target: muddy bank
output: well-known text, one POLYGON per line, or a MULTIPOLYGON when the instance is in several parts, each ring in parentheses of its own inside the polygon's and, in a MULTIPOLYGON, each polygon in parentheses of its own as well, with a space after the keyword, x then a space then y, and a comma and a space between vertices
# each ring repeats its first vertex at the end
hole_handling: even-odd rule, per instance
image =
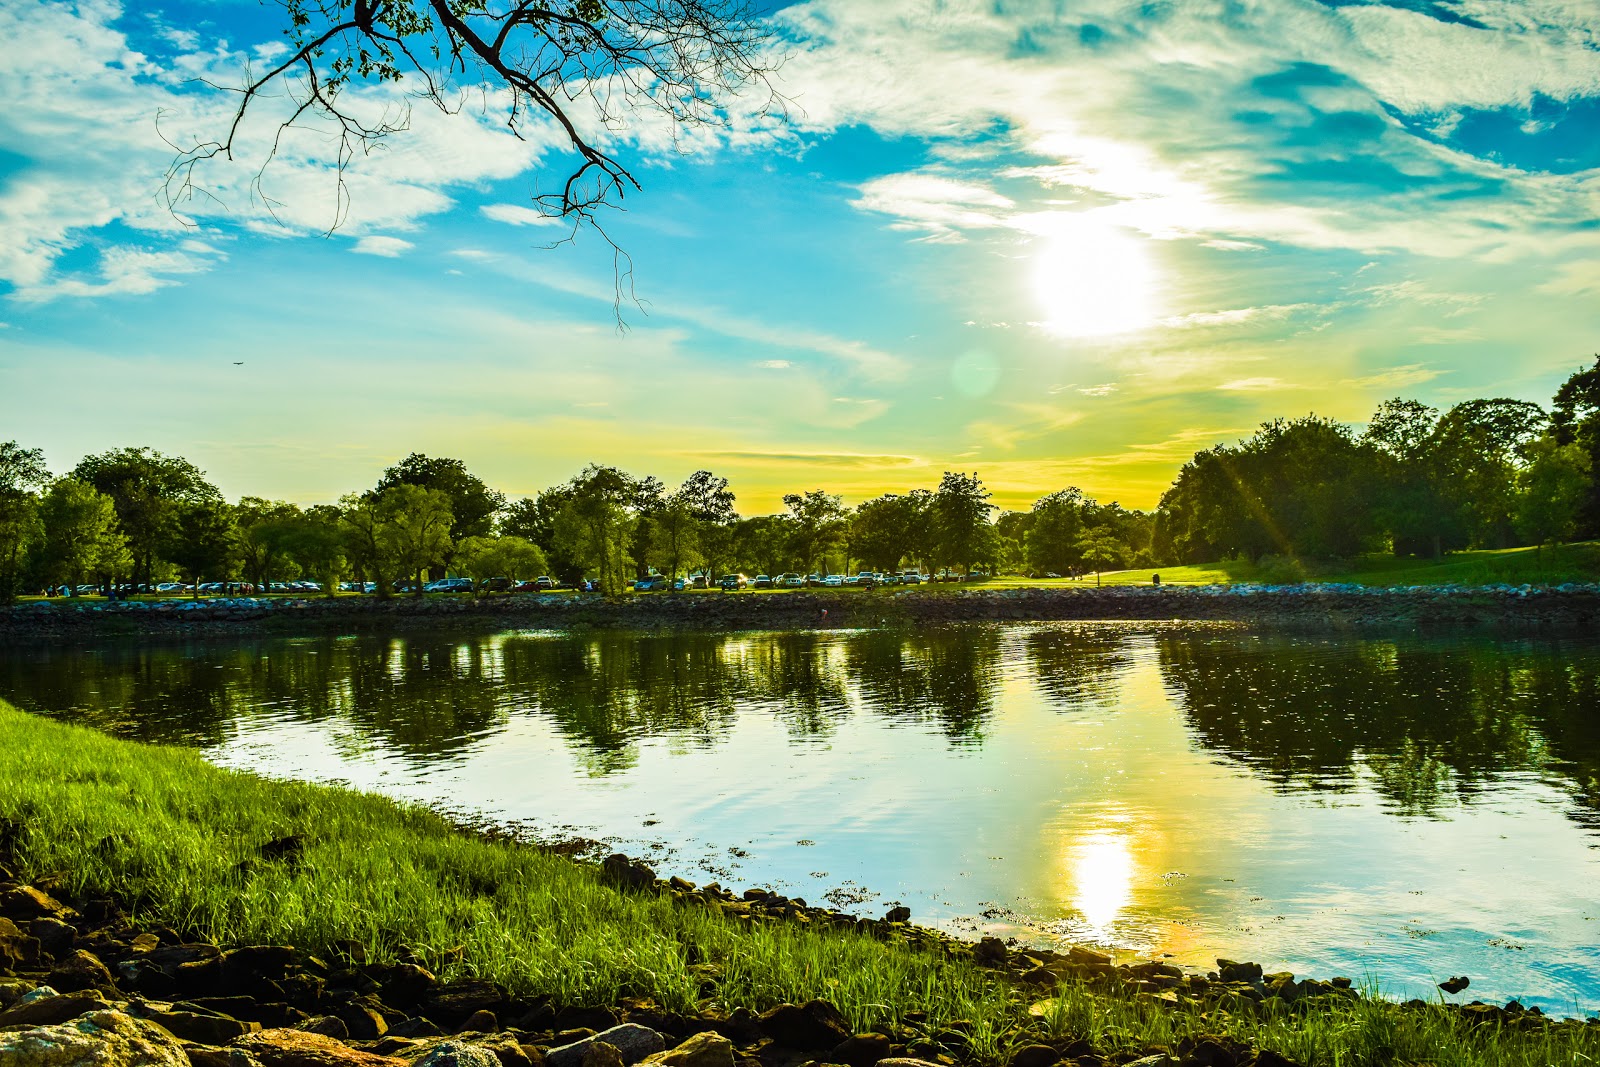
POLYGON ((821 629, 962 622, 1100 620, 1158 621, 1216 621, 1312 629, 1331 628, 1497 629, 1578 632, 1600 628, 1600 586, 1591 584, 1550 587, 1410 587, 1393 589, 1344 585, 1074 588, 945 588, 854 590, 801 590, 773 594, 704 592, 635 594, 616 599, 566 593, 378 599, 374 597, 295 599, 242 598, 109 603, 62 600, 24 604, 0 611, 0 636, 119 633, 341 631, 354 632, 480 620, 490 624, 531 629, 698 629, 716 631, 787 628, 821 629))

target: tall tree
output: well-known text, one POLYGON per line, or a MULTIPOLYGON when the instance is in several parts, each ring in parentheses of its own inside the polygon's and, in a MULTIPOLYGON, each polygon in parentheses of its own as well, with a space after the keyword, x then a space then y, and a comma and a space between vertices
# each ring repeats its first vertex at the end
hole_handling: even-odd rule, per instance
POLYGON ((739 517, 735 509, 736 499, 727 478, 717 476, 710 471, 702 469, 695 472, 680 486, 678 493, 688 504, 697 525, 697 536, 699 550, 709 574, 715 576, 727 562, 733 550, 733 528, 739 517))
POLYGON ((68 475, 52 481, 42 498, 38 512, 46 534, 40 549, 39 569, 53 582, 64 583, 75 591, 89 576, 107 584, 126 571, 131 562, 125 539, 119 529, 114 501, 88 484, 68 475))
POLYGON ((946 471, 933 497, 933 511, 938 538, 940 562, 947 567, 962 567, 966 576, 970 577, 973 565, 989 556, 994 549, 993 534, 988 515, 997 507, 990 502, 991 495, 977 475, 946 471))
POLYGON ((553 540, 558 551, 578 564, 584 573, 594 573, 602 592, 609 596, 621 595, 627 588, 627 577, 634 560, 630 552, 636 518, 634 508, 640 498, 637 482, 618 468, 596 465, 591 465, 572 479, 569 494, 556 515, 553 540))
POLYGON ((208 578, 214 580, 226 578, 231 572, 237 556, 238 532, 232 508, 222 500, 201 500, 177 504, 175 521, 164 550, 165 557, 179 568, 180 575, 188 578, 192 586, 192 596, 198 599, 200 584, 208 578))
POLYGON ((861 562, 875 570, 897 571, 905 558, 919 559, 920 531, 928 520, 926 492, 919 496, 889 493, 866 501, 859 505, 850 520, 850 550, 861 562))
POLYGON ((495 537, 473 537, 459 544, 456 551, 456 565, 459 572, 474 580, 479 596, 483 591, 483 583, 488 579, 502 577, 515 581, 530 578, 545 573, 549 565, 542 550, 530 541, 514 535, 503 535, 495 537))
POLYGON ((395 539, 389 533, 391 518, 390 509, 381 507, 379 501, 370 494, 349 494, 341 498, 338 508, 344 555, 357 574, 374 584, 379 599, 388 599, 391 595, 391 576, 396 572, 395 539))
POLYGON ((1512 512, 1515 505, 1517 474, 1528 458, 1528 449, 1547 429, 1549 420, 1544 410, 1534 403, 1506 398, 1468 400, 1454 406, 1441 417, 1433 434, 1434 476, 1442 480, 1444 495, 1451 497, 1465 523, 1470 543, 1478 547, 1506 548, 1513 544, 1515 533, 1512 512))
POLYGON ((384 490, 378 494, 376 503, 383 520, 383 531, 388 543, 388 556, 400 572, 414 578, 413 596, 420 598, 428 570, 447 559, 454 545, 451 533, 454 523, 450 497, 445 491, 401 483, 384 490))
POLYGON ((165 455, 148 447, 127 447, 84 457, 70 474, 113 499, 119 524, 134 562, 133 582, 148 585, 165 540, 170 532, 178 504, 222 500, 221 494, 192 463, 181 457, 165 455))
POLYGON ((793 558, 799 561, 802 570, 807 573, 813 572, 815 562, 840 535, 842 523, 846 513, 840 497, 819 489, 805 492, 786 494, 783 499, 790 512, 793 558))
POLYGON ((1028 565, 1034 572, 1067 574, 1077 568, 1083 561, 1080 539, 1084 531, 1085 497, 1077 487, 1069 487, 1039 498, 1032 506, 1032 522, 1026 535, 1025 550, 1028 565))
POLYGON ((1578 521, 1578 532, 1585 537, 1600 537, 1600 355, 1596 355, 1594 366, 1572 374, 1555 394, 1552 407, 1552 429, 1559 444, 1577 444, 1589 457, 1590 475, 1578 521))
POLYGON ((0 443, 0 604, 9 603, 17 595, 28 553, 42 539, 44 530, 38 516, 39 499, 35 491, 49 482, 50 476, 41 449, 25 449, 13 441, 0 443))
POLYGON ((1561 444, 1553 437, 1545 437, 1529 447, 1529 463, 1519 474, 1515 514, 1518 530, 1541 550, 1545 544, 1562 542, 1571 538, 1577 529, 1593 473, 1588 453, 1577 443, 1561 444))
POLYGON ((303 521, 303 515, 299 507, 291 503, 247 496, 240 500, 234 512, 238 531, 237 544, 242 570, 259 594, 267 592, 272 581, 299 575, 299 565, 294 562, 291 552, 303 521))
POLYGON ((446 493, 454 517, 449 536, 455 541, 474 536, 487 536, 493 532, 496 518, 506 506, 506 498, 467 470, 462 460, 450 458, 433 458, 420 453, 413 453, 383 472, 374 491, 379 493, 399 485, 411 485, 446 493))
POLYGON ((294 525, 286 549, 303 574, 309 575, 322 584, 325 596, 336 596, 339 582, 349 564, 345 529, 340 508, 329 505, 315 505, 305 510, 294 525))

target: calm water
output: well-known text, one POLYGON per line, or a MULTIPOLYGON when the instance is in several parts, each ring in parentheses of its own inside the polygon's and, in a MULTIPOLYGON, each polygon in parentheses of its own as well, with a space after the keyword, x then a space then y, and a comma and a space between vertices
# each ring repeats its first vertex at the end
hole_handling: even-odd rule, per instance
POLYGON ((1047 943, 1070 939, 1207 967, 1218 954, 1317 976, 1375 977, 1391 992, 1421 992, 1449 974, 1472 975, 1471 996, 1511 997, 1568 1013, 1600 1006, 1600 643, 1262 637, 1225 629, 1081 624, 880 631, 689 635, 507 633, 113 644, 99 649, 0 648, 0 693, 20 706, 94 724, 127 737, 198 745, 217 763, 299 778, 334 779, 554 833, 591 835, 653 860, 659 871, 741 887, 758 884, 872 914, 904 901, 919 919, 967 934, 985 930, 1047 943))

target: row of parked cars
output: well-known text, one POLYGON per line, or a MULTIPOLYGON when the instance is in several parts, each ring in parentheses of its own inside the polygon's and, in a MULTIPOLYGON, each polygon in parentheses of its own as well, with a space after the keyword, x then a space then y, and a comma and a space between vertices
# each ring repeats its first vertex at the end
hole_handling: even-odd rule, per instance
POLYGON ((773 576, 759 574, 752 579, 741 573, 721 576, 717 586, 727 592, 748 588, 759 589, 822 587, 829 588, 856 586, 868 588, 884 585, 916 585, 929 579, 918 571, 892 572, 861 571, 854 575, 818 574, 801 575, 793 572, 773 576))

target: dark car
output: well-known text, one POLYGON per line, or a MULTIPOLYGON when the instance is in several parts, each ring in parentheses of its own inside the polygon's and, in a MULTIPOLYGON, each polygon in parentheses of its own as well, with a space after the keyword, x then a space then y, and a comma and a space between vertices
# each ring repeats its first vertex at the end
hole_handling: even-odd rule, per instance
POLYGON ((633 587, 635 591, 643 592, 665 590, 671 587, 671 579, 664 575, 652 574, 636 581, 633 587))
POLYGON ((491 592, 505 592, 513 590, 516 584, 511 579, 504 577, 493 577, 484 580, 479 587, 480 591, 491 592))
POLYGON ((725 575, 719 579, 718 586, 725 591, 735 591, 745 588, 748 583, 748 579, 742 573, 725 575))
POLYGON ((758 574, 751 583, 752 587, 756 589, 769 589, 773 588, 773 580, 770 576, 763 574, 758 574))

